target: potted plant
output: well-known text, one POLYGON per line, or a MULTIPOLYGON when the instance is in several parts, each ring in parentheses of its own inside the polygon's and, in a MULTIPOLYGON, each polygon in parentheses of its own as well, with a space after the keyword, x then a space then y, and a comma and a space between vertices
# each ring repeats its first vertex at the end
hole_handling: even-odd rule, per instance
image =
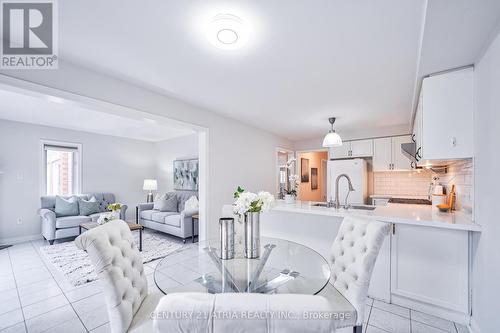
POLYGON ((234 197, 236 200, 234 204, 234 213, 239 216, 244 216, 244 235, 245 243, 244 250, 246 258, 258 258, 260 254, 260 213, 270 209, 274 200, 274 196, 267 192, 262 191, 257 193, 248 192, 239 186, 234 193, 234 197))
POLYGON ((110 204, 106 207, 109 212, 100 214, 99 219, 98 217, 97 223, 101 225, 106 223, 120 218, 120 211, 122 207, 123 206, 119 203, 112 203, 114 204, 110 204))
POLYGON ((107 207, 108 210, 111 211, 111 215, 113 218, 114 219, 119 219, 120 217, 120 213, 122 206, 122 204, 120 203, 112 203, 114 204, 109 204, 107 207))
POLYGON ((289 178, 289 187, 286 191, 285 198, 285 203, 289 204, 294 203, 297 196, 297 192, 299 184, 299 176, 297 175, 290 175, 289 178))

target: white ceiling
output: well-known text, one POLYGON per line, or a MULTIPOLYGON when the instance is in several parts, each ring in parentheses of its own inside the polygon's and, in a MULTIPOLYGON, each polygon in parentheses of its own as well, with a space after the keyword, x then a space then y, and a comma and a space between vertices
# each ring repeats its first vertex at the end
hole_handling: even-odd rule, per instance
POLYGON ((304 0, 248 0, 234 1, 166 0, 134 1, 112 0, 75 0, 60 2, 60 56, 77 64, 159 90, 170 95, 294 140, 302 140, 320 136, 328 130, 328 116, 338 116, 337 127, 339 133, 409 126, 415 96, 420 78, 425 74, 473 62, 484 46, 500 16, 500 0, 445 0, 433 1, 417 0, 317 0, 312 2, 304 0), (252 34, 246 46, 236 51, 221 50, 212 46, 205 37, 203 23, 220 13, 236 14, 247 22, 252 34))
POLYGON ((32 96, 15 92, 0 90, 0 119, 9 120, 81 131, 153 142, 161 141, 194 133, 193 130, 175 123, 169 124, 167 119, 162 119, 161 123, 153 119, 147 118, 135 119, 116 115, 80 106, 58 98, 38 96, 32 96))

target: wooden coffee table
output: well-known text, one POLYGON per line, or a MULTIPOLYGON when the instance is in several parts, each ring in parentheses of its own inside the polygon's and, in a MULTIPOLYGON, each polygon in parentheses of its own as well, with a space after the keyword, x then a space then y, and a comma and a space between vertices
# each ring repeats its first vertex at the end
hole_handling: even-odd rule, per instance
MULTIPOLYGON (((139 251, 142 251, 142 232, 144 228, 142 225, 134 223, 126 222, 129 227, 131 231, 138 230, 139 230, 139 251)), ((83 233, 82 232, 82 229, 89 230, 97 227, 100 226, 97 222, 87 222, 85 223, 81 223, 79 226, 79 234, 83 233)))

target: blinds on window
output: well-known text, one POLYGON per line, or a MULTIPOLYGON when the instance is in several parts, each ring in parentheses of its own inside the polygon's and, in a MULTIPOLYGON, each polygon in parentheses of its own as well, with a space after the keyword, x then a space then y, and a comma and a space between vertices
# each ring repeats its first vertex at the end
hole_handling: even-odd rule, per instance
POLYGON ((44 146, 44 150, 60 151, 73 152, 78 152, 78 148, 74 146, 62 146, 46 144, 44 146))

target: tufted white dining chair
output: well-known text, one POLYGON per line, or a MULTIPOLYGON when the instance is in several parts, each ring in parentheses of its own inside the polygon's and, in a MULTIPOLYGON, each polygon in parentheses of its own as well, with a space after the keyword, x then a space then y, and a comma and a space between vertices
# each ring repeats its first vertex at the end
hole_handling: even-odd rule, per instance
POLYGON ((335 332, 335 323, 330 319, 336 315, 331 309, 329 301, 325 297, 311 295, 289 294, 228 293, 222 294, 195 293, 173 293, 163 297, 154 313, 154 333, 174 333, 178 332, 201 333, 222 333, 226 332, 255 333, 330 333, 335 332), (177 314, 194 314, 194 316, 183 316, 177 314), (321 313, 322 317, 318 317, 321 313))
POLYGON ((346 327, 353 327, 354 333, 361 333, 364 316, 365 305, 371 277, 378 254, 385 238, 389 234, 390 224, 374 220, 368 217, 361 217, 345 216, 332 246, 330 258, 331 274, 330 282, 319 294, 329 299, 334 309, 353 313, 353 321, 342 321, 337 328, 346 327))
POLYGON ((152 322, 150 315, 154 310, 163 295, 159 293, 153 294, 148 294, 147 280, 143 267, 142 258, 135 244, 130 230, 127 224, 121 220, 115 220, 85 232, 76 239, 75 243, 77 247, 87 252, 94 266, 104 292, 112 333, 136 332, 153 332, 152 322))

